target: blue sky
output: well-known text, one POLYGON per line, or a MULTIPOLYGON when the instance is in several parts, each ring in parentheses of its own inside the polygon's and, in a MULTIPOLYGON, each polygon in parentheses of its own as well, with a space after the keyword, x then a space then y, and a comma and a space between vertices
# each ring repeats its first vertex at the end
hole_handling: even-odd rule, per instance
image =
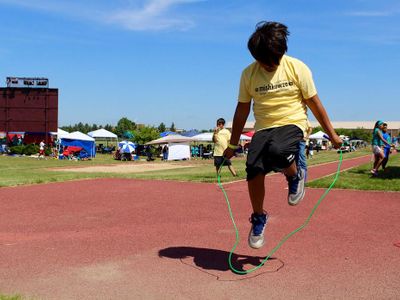
POLYGON ((5 86, 6 76, 37 76, 50 78, 50 87, 59 88, 59 126, 77 123, 115 124, 123 116, 136 122, 157 126, 162 122, 169 126, 173 121, 176 127, 186 129, 213 129, 216 118, 223 117, 231 121, 236 103, 241 70, 253 61, 246 47, 247 40, 257 22, 264 20, 278 21, 286 24, 290 31, 288 54, 304 61, 312 70, 318 93, 333 121, 389 120, 399 120, 400 109, 397 85, 399 80, 400 56, 400 2, 396 0, 286 0, 262 1, 153 0, 143 1, 125 0, 0 0, 0 86, 5 86))

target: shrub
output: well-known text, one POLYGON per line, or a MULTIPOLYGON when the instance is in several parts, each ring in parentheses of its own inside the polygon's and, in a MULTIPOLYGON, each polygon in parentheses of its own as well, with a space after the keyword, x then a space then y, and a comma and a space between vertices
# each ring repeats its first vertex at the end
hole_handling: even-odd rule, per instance
POLYGON ((10 152, 13 154, 17 154, 22 155, 23 153, 24 146, 22 145, 18 145, 20 146, 14 146, 10 147, 10 152))
POLYGON ((10 147, 10 152, 13 154, 25 155, 29 155, 38 154, 39 152, 39 146, 34 144, 30 144, 28 145, 21 145, 10 147))
POLYGON ((23 151, 23 154, 28 155, 36 154, 39 153, 39 146, 34 144, 29 144, 27 145, 26 145, 23 151))

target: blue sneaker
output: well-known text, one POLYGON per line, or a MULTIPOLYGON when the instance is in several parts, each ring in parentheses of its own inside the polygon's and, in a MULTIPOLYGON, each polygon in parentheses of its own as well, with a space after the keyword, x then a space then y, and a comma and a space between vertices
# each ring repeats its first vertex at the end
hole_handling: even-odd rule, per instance
POLYGON ((252 225, 248 238, 248 243, 251 248, 257 249, 261 248, 264 244, 265 242, 264 235, 264 231, 268 220, 268 216, 267 214, 263 214, 259 215, 254 213, 251 216, 249 221, 253 224, 252 225))
POLYGON ((286 176, 288 183, 288 191, 289 189, 288 198, 288 203, 293 206, 296 205, 304 198, 305 194, 305 178, 306 174, 304 170, 300 168, 299 168, 296 176, 291 177, 287 176, 286 176))

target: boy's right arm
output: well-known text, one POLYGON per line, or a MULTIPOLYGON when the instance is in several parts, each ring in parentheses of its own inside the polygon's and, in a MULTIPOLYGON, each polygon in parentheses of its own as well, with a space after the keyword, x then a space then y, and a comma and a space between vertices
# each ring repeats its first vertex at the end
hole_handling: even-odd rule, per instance
MULTIPOLYGON (((232 127, 232 132, 230 142, 231 145, 238 145, 241 133, 242 133, 243 129, 248 117, 251 107, 251 102, 244 103, 242 102, 238 102, 235 112, 232 127)), ((225 151, 223 156, 229 159, 234 156, 234 154, 235 150, 228 147, 225 151)))

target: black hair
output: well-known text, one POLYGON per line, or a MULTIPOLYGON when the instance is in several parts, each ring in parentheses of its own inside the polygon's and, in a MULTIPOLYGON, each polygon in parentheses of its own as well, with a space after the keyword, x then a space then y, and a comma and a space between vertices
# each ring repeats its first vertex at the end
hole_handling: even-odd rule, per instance
POLYGON ((376 121, 376 122, 374 126, 374 129, 377 128, 382 124, 384 123, 380 120, 376 121))
POLYGON ((220 117, 217 121, 217 124, 221 124, 220 123, 224 125, 225 125, 225 119, 221 118, 220 117))
POLYGON ((287 38, 289 34, 288 27, 283 24, 276 22, 270 22, 262 21, 257 24, 255 32, 251 35, 248 41, 248 48, 253 57, 258 61, 268 66, 279 65, 280 60, 287 51, 287 38))

